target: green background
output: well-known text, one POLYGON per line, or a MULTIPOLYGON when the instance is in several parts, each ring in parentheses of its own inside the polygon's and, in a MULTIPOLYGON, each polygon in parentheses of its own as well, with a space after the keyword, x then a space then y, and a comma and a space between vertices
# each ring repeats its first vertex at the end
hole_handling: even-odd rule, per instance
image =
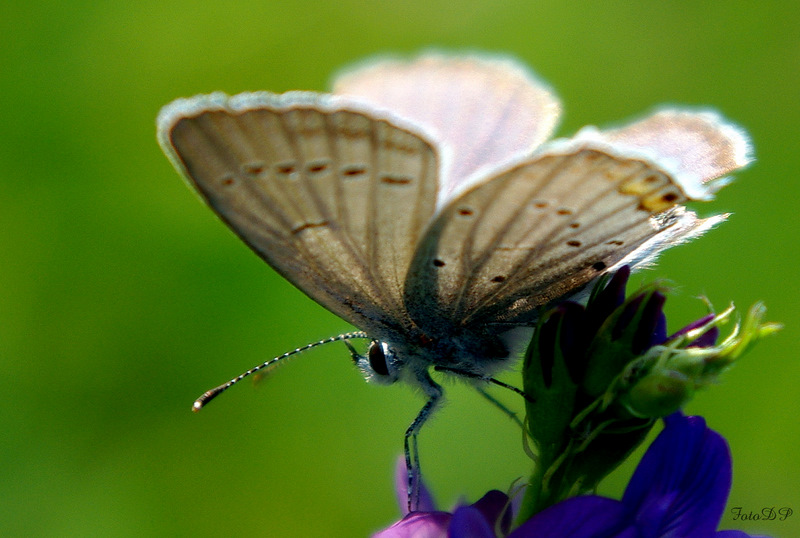
MULTIPOLYGON (((568 135, 584 124, 608 125, 640 115, 661 103, 712 105, 749 130, 759 159, 700 213, 734 212, 730 221, 696 242, 668 251, 657 266, 633 281, 667 276, 680 285, 667 307, 672 330, 704 313, 696 295, 705 294, 720 308, 732 300, 743 309, 761 298, 787 329, 757 347, 714 388, 699 395, 689 407, 729 440, 734 457, 734 484, 729 504, 750 511, 787 506, 798 513, 785 521, 737 522, 725 514, 721 527, 800 537, 800 459, 797 250, 800 12, 797 2, 576 2, 415 0, 404 2, 156 2, 5 2, 0 10, 0 428, 0 536, 364 536, 397 518, 390 477, 405 429, 422 402, 409 388, 365 385, 340 344, 320 349, 287 365, 254 390, 245 383, 196 416, 190 403, 202 392, 268 357, 350 328, 289 285, 242 245, 184 185, 156 145, 154 119, 160 107, 174 98, 213 91, 325 89, 333 70, 378 52, 412 53, 428 47, 512 53, 550 82, 562 98, 566 112, 557 134, 568 135)), ((449 402, 423 431, 420 442, 426 478, 444 508, 463 496, 472 502, 489 488, 505 489, 531 466, 521 450, 519 429, 464 386, 448 385, 449 402)), ((628 464, 600 488, 605 495, 619 495, 634 466, 628 464)))

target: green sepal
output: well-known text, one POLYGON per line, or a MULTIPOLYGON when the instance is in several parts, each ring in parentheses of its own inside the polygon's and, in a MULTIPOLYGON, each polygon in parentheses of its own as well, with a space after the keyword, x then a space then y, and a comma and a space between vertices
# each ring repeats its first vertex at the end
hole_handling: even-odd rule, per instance
POLYGON ((561 485, 553 501, 556 502, 574 496, 592 492, 604 478, 619 466, 645 439, 656 421, 649 419, 633 419, 621 420, 613 418, 603 422, 601 413, 586 424, 591 428, 584 431, 575 431, 571 445, 565 452, 566 456, 559 470, 555 473, 550 482, 561 485))
MULTIPOLYGON (((523 366, 523 388, 529 398, 526 404, 526 422, 527 434, 536 446, 534 471, 529 480, 518 515, 518 522, 524 521, 548 505, 550 497, 549 482, 544 475, 566 447, 569 439, 568 429, 573 417, 578 386, 572 378, 560 345, 565 312, 555 309, 547 312, 540 318, 532 340, 526 351, 523 366), (551 356, 545 357, 542 352, 542 339, 545 334, 544 326, 553 322, 557 324, 555 328, 554 344, 551 356)), ((553 336, 548 332, 547 337, 553 336)))
POLYGON ((583 390, 591 397, 597 397, 605 393, 614 381, 637 356, 634 351, 634 341, 640 328, 639 326, 648 304, 654 297, 656 293, 663 294, 667 291, 662 285, 655 283, 630 296, 624 303, 614 310, 610 316, 604 321, 591 343, 587 354, 589 358, 581 385, 583 390), (627 312, 629 305, 640 302, 631 319, 621 331, 617 329, 621 317, 627 312))
POLYGON ((561 332, 564 320, 562 313, 557 310, 551 310, 540 319, 532 340, 525 353, 523 371, 523 388, 530 399, 526 402, 526 410, 528 433, 537 446, 541 458, 542 452, 551 453, 560 449, 563 443, 564 435, 574 414, 574 403, 577 390, 577 385, 571 376, 560 346, 561 332), (546 358, 541 353, 541 343, 544 324, 557 320, 556 336, 553 356, 546 358), (548 363, 552 357, 552 364, 548 363))
POLYGON ((714 328, 729 322, 735 307, 730 307, 705 324, 661 345, 652 347, 645 355, 630 364, 614 388, 620 403, 634 416, 655 418, 668 415, 684 406, 693 396, 696 390, 708 387, 717 382, 718 376, 729 368, 760 339, 782 329, 780 324, 763 322, 766 310, 762 303, 757 303, 750 308, 741 324, 737 323, 730 335, 718 345, 707 347, 692 347, 690 343, 714 328))

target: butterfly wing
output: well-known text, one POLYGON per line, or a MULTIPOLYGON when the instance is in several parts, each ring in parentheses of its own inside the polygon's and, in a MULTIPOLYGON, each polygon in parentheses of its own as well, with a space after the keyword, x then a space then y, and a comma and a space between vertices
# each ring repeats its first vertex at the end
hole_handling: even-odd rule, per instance
POLYGON ((411 315, 425 331, 432 312, 461 325, 484 324, 494 322, 521 323, 534 309, 583 285, 673 223, 673 217, 652 218, 687 198, 665 174, 644 162, 618 158, 596 150, 585 149, 567 153, 548 154, 504 173, 453 200, 437 217, 419 250, 412 266, 406 299, 411 315))
POLYGON ((517 325, 533 322, 538 307, 575 292, 604 271, 622 263, 634 264, 649 259, 660 250, 700 233, 725 217, 699 218, 679 205, 689 198, 680 179, 692 172, 691 188, 709 196, 712 188, 703 189, 703 183, 746 164, 746 140, 736 131, 699 114, 665 113, 605 135, 596 131, 566 143, 557 143, 533 158, 480 183, 448 204, 437 216, 417 251, 407 282, 405 300, 412 318, 431 336, 442 336, 453 331, 496 323, 517 325), (692 152, 678 151, 687 136, 694 140, 692 152), (668 162, 667 168, 655 163, 668 162))
POLYGON ((344 100, 317 94, 293 92, 280 96, 264 93, 228 97, 220 93, 176 101, 162 110, 158 122, 160 144, 175 165, 219 217, 264 260, 307 295, 347 321, 380 337, 388 331, 399 331, 408 318, 402 300, 403 283, 415 247, 435 208, 437 181, 437 156, 432 146, 409 128, 399 126, 391 119, 376 117, 369 110, 344 100))
POLYGON ((436 53, 427 53, 407 61, 389 58, 371 62, 345 72, 335 79, 334 93, 354 96, 378 107, 388 109, 423 126, 431 133, 446 156, 440 179, 441 193, 445 195, 461 190, 488 168, 529 154, 550 136, 558 120, 560 106, 553 92, 525 67, 509 58, 490 55, 448 55, 436 53))

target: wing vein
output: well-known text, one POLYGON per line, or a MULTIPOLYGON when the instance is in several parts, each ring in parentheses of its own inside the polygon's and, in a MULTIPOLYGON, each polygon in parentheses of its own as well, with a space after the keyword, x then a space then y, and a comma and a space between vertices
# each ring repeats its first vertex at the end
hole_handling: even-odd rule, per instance
MULTIPOLYGON (((507 234, 509 230, 530 201, 536 198, 546 188, 551 184, 561 171, 566 168, 568 164, 567 159, 561 158, 553 167, 537 187, 529 193, 524 204, 520 204, 514 213, 508 218, 503 226, 496 232, 488 243, 490 245, 496 245, 500 243, 502 237, 507 234)), ((462 314, 465 306, 464 301, 468 290, 473 289, 477 276, 494 253, 494 248, 486 248, 476 261, 471 260, 472 239, 467 244, 471 255, 465 257, 468 261, 470 268, 465 273, 464 283, 456 299, 455 312, 462 314)), ((499 185, 495 188, 490 201, 480 213, 479 218, 486 214, 496 214, 491 209, 499 196, 505 183, 512 180, 513 176, 507 176, 502 180, 504 185, 499 185)), ((474 232, 476 224, 474 224, 468 237, 472 238, 478 235, 474 232)))

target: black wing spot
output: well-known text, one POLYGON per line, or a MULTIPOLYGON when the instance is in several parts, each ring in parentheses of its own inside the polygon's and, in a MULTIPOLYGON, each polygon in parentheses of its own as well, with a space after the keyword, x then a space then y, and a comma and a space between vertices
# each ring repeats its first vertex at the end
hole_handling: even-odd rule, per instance
POLYGON ((276 169, 279 174, 286 175, 290 175, 294 173, 297 169, 296 164, 294 163, 282 163, 276 165, 276 169))
POLYGON ((324 171, 328 169, 329 164, 328 161, 320 161, 318 162, 313 162, 308 164, 307 169, 309 173, 313 174, 317 174, 324 171))
POLYGON ((265 169, 264 163, 254 162, 256 163, 246 163, 242 165, 242 169, 245 174, 252 175, 258 175, 262 173, 265 169))
POLYGON ((472 208, 466 207, 462 207, 457 209, 457 211, 458 215, 466 217, 470 217, 474 215, 474 211, 472 208))
POLYGON ((359 176, 364 175, 367 171, 366 167, 362 166, 351 166, 353 167, 348 167, 342 170, 343 175, 346 177, 351 178, 359 176))
POLYGON ((330 221, 320 221, 322 222, 310 223, 305 223, 291 230, 291 234, 298 234, 308 229, 313 228, 328 226, 330 221))
POLYGON ((601 271, 605 269, 607 267, 605 263, 601 261, 598 261, 592 265, 592 268, 596 271, 601 271))
POLYGON ((411 178, 407 176, 393 175, 387 175, 380 176, 380 182, 391 185, 407 185, 411 183, 411 178))
POLYGON ((443 267, 446 265, 444 261, 440 259, 434 259, 433 262, 432 262, 435 267, 443 267))
POLYGON ((491 282, 497 283, 501 283, 505 281, 506 279, 506 277, 502 275, 500 275, 493 277, 491 280, 491 282))
POLYGON ((582 243, 579 241, 575 240, 571 240, 566 242, 567 245, 573 247, 580 247, 582 243))

